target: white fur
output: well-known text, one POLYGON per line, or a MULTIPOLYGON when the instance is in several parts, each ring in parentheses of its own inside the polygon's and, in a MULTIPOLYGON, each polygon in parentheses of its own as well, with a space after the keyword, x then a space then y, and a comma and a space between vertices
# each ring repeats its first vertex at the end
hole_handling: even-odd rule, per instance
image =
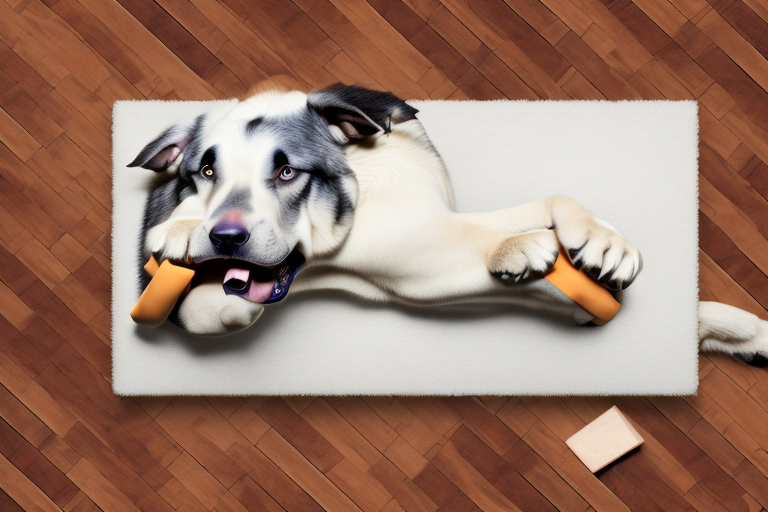
MULTIPOLYGON (((392 133, 375 135, 372 145, 351 145, 346 153, 359 185, 354 225, 340 249, 326 256, 313 257, 312 244, 333 247, 334 242, 313 236, 303 247, 310 257, 307 268, 297 278, 290 293, 323 289, 338 289, 369 300, 430 304, 486 302, 532 302, 570 314, 583 323, 592 317, 559 293, 519 296, 519 290, 490 275, 492 253, 505 241, 511 252, 502 258, 515 280, 527 278, 533 272, 543 273, 553 265, 558 240, 565 248, 582 248, 574 260, 588 267, 597 267, 600 278, 613 271, 613 277, 624 282, 632 281, 642 268, 640 253, 609 224, 563 195, 511 208, 483 213, 455 213, 449 178, 420 123, 414 120, 393 125, 392 133)), ((701 303, 700 332, 701 350, 745 354, 768 353, 768 324, 749 313, 716 303, 701 303)), ((221 334, 253 324, 264 309, 261 305, 244 302, 240 308, 232 308, 222 301, 203 299, 203 289, 187 297, 181 307, 182 319, 194 319, 186 327, 200 334, 221 334), (200 317, 228 318, 227 322, 199 322, 200 317), (218 306, 220 315, 212 314, 218 306)), ((215 125, 221 141, 227 140, 227 131, 239 130, 241 124, 257 115, 276 112, 289 113, 305 107, 306 95, 295 93, 265 93, 241 103, 215 125)), ((161 245, 176 258, 186 245, 185 240, 168 240, 165 234, 173 231, 181 236, 183 229, 170 230, 175 222, 203 216, 217 205, 215 198, 204 208, 191 198, 180 205, 169 220, 148 232, 147 243, 154 251, 161 245)), ((265 155, 253 155, 257 148, 243 148, 241 161, 228 167, 240 169, 237 180, 246 181, 250 162, 262 160, 265 155)), ((332 134, 340 143, 347 142, 341 130, 331 127, 332 134)), ((223 198, 232 182, 216 195, 223 198)), ((210 229, 202 219, 200 229, 210 229)))
POLYGON ((721 352, 734 355, 741 355, 748 359, 756 354, 768 358, 768 323, 753 314, 729 305, 713 302, 701 302, 699 306, 699 327, 700 349, 705 352, 721 352))

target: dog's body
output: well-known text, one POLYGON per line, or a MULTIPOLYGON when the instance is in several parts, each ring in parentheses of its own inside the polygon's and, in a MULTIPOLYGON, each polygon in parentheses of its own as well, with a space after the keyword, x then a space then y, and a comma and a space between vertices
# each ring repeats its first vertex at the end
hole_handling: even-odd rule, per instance
MULTIPOLYGON (((426 305, 494 301, 542 307, 572 316, 579 323, 589 322, 593 317, 542 277, 552 268, 561 244, 576 265, 611 290, 622 290, 631 284, 643 267, 639 251, 612 228, 568 197, 558 196, 508 209, 483 213, 456 213, 446 169, 419 122, 414 109, 392 95, 351 87, 338 86, 306 95, 298 92, 267 92, 246 100, 218 119, 199 118, 187 126, 173 127, 147 146, 131 165, 167 172, 174 177, 153 191, 148 206, 142 259, 151 254, 194 265, 201 271, 189 294, 180 301, 174 319, 184 330, 203 335, 220 335, 253 325, 268 303, 285 298, 289 287, 294 292, 337 288, 370 300, 426 305)), ((717 330, 704 329, 702 340, 717 330)))

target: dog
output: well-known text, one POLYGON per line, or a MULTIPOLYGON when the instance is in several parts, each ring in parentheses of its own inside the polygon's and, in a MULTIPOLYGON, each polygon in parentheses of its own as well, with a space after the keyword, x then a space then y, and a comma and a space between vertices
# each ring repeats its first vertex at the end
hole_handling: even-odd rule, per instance
MULTIPOLYGON (((196 275, 189 292, 179 300, 170 320, 190 333, 205 336, 227 335, 253 325, 267 306, 297 292, 324 289, 340 290, 370 301, 431 305, 501 302, 544 309, 566 315, 585 325, 594 317, 542 277, 551 270, 562 246, 575 266, 619 296, 642 271, 642 254, 610 225, 567 196, 553 196, 524 205, 486 213, 459 213, 454 210, 450 182, 443 162, 417 118, 417 110, 393 94, 337 84, 314 92, 267 90, 238 102, 228 112, 202 115, 186 123, 171 126, 141 150, 129 166, 157 171, 159 179, 148 195, 140 253, 142 264, 152 255, 196 268, 196 275)), ((728 352, 756 365, 768 363, 768 323, 746 312, 717 303, 702 303, 700 310, 701 350, 728 352)))

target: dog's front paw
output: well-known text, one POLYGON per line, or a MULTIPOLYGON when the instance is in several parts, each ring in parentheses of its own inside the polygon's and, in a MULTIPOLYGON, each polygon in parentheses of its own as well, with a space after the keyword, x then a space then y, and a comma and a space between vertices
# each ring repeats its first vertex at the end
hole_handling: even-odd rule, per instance
POLYGON ((642 258, 639 251, 618 233, 611 229, 596 222, 577 236, 561 237, 560 239, 567 251, 575 267, 581 269, 594 280, 613 290, 622 290, 631 285, 642 268, 642 258))
POLYGON ((559 244, 554 232, 550 230, 539 230, 512 236, 506 239, 491 253, 488 263, 488 268, 493 275, 507 283, 516 283, 529 278, 543 275, 550 271, 558 255, 559 249, 559 244))
POLYGON ((146 247, 151 253, 161 255, 162 259, 184 260, 187 258, 189 242, 191 235, 194 230, 200 223, 200 219, 185 219, 177 220, 171 219, 149 229, 147 233, 146 242, 146 247))

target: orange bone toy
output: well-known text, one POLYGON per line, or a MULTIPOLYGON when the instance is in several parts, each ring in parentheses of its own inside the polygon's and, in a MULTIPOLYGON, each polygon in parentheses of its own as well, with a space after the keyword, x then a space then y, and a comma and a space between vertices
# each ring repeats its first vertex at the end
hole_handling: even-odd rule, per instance
POLYGON ((562 248, 551 272, 545 276, 552 284, 594 316, 593 323, 603 325, 610 321, 618 312, 621 306, 608 290, 574 267, 562 248))
POLYGON ((189 285, 196 272, 191 269, 173 264, 168 260, 164 260, 159 266, 153 255, 144 267, 148 274, 152 276, 152 280, 142 294, 130 313, 136 323, 149 327, 158 327, 167 319, 179 298, 189 285))

